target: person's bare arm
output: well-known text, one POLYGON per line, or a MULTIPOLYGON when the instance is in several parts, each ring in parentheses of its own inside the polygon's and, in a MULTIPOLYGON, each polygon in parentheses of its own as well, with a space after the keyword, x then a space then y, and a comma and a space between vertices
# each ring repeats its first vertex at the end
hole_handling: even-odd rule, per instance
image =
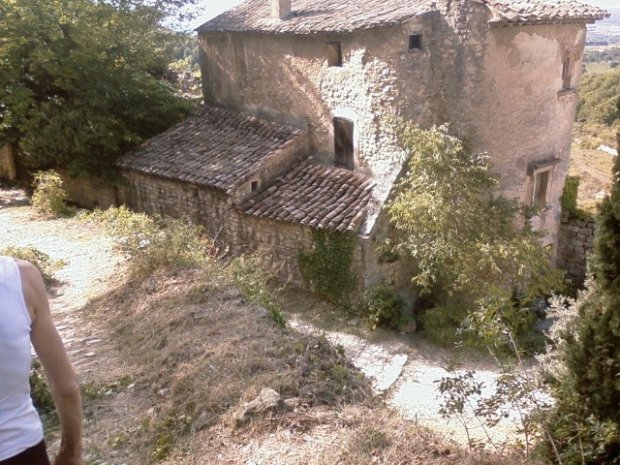
POLYGON ((34 266, 27 262, 18 262, 22 280, 22 284, 25 300, 33 319, 31 330, 31 341, 45 371, 50 385, 51 392, 58 414, 61 426, 61 442, 59 451, 54 461, 54 465, 82 465, 82 407, 78 382, 67 355, 66 350, 52 320, 46 290, 40 273, 34 266))

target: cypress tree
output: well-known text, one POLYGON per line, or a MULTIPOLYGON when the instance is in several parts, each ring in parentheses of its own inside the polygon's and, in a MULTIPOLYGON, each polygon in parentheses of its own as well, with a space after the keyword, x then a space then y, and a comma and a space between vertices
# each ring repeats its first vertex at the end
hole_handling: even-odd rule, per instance
MULTIPOLYGON (((591 267, 594 279, 588 294, 579 304, 579 315, 573 333, 564 335, 564 351, 566 371, 556 385, 556 409, 549 422, 549 429, 564 465, 581 464, 593 465, 620 464, 620 177, 620 155, 615 160, 613 171, 614 181, 610 195, 601 204, 597 221, 597 235, 591 267)), ((551 446, 547 444, 545 456, 553 457, 551 446)), ((620 128, 617 137, 620 150, 620 128)))

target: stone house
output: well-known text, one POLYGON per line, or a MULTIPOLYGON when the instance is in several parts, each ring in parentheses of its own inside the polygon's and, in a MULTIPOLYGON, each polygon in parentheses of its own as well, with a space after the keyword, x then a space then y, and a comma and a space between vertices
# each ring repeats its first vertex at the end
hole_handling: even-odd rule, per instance
POLYGON ((545 243, 555 249, 560 215, 559 199, 567 171, 586 25, 607 15, 603 10, 573 1, 539 0, 248 0, 198 28, 206 106, 198 113, 124 157, 118 164, 129 181, 122 196, 128 204, 142 211, 174 215, 187 214, 237 252, 247 248, 263 248, 283 266, 282 271, 292 282, 301 283, 298 251, 313 247, 313 230, 323 229, 352 232, 357 238, 354 254, 354 268, 361 286, 368 287, 384 281, 405 291, 410 283, 399 262, 382 259, 379 247, 389 230, 383 209, 405 162, 392 123, 394 116, 414 121, 424 127, 448 122, 455 133, 467 137, 474 151, 489 153, 504 195, 545 207, 544 213, 533 220, 534 226, 546 232, 545 243))

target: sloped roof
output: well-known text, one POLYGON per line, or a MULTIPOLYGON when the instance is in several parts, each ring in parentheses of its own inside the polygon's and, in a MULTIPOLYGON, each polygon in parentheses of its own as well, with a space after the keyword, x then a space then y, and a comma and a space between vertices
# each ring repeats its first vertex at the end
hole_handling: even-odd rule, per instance
POLYGON ((245 31, 306 34, 321 32, 350 32, 361 29, 397 24, 408 18, 434 10, 434 0, 292 0, 292 16, 284 20, 274 19, 271 15, 270 0, 247 0, 236 7, 211 20, 199 27, 197 31, 245 31))
POLYGON ((610 15, 605 10, 585 3, 571 0, 477 0, 487 5, 493 14, 493 18, 489 23, 494 24, 525 24, 571 22, 594 22, 610 15))
MULTIPOLYGON (((270 0, 247 0, 239 5, 209 21, 198 28, 199 32, 205 31, 260 32, 307 34, 323 32, 348 33, 357 30, 398 24, 412 17, 438 10, 437 4, 443 0, 292 0, 292 14, 290 18, 281 20, 271 17, 270 0)), ((488 6, 493 14, 492 24, 531 24, 555 22, 591 22, 609 16, 603 9, 572 0, 472 0, 488 6)))
POLYGON ((372 194, 373 184, 370 179, 345 169, 329 167, 304 162, 293 170, 280 178, 270 187, 238 208, 242 213, 257 217, 304 225, 317 229, 330 229, 340 231, 358 231, 366 217, 368 203, 372 194))
POLYGON ((255 117, 234 112, 220 108, 205 106, 200 112, 190 117, 163 133, 152 138, 136 150, 121 158, 118 163, 119 167, 165 178, 184 181, 197 185, 211 187, 228 192, 233 190, 244 182, 261 167, 265 159, 294 141, 303 131, 286 125, 266 121, 255 117))

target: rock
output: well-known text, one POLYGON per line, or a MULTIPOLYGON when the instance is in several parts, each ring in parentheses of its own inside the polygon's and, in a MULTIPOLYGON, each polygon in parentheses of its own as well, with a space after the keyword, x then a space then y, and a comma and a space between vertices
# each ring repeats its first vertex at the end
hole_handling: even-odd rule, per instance
POLYGON ((210 414, 203 410, 198 416, 198 417, 193 420, 190 426, 190 430, 194 433, 209 427, 213 425, 217 422, 218 416, 210 414))
POLYGON ((355 327, 359 325, 360 321, 360 319, 358 318, 353 318, 349 320, 348 320, 346 324, 349 326, 355 327))
POLYGON ((234 422, 237 427, 244 425, 253 417, 269 411, 274 411, 283 410, 287 407, 279 394, 274 390, 270 388, 263 388, 258 396, 253 400, 249 402, 238 412, 233 417, 234 422))

